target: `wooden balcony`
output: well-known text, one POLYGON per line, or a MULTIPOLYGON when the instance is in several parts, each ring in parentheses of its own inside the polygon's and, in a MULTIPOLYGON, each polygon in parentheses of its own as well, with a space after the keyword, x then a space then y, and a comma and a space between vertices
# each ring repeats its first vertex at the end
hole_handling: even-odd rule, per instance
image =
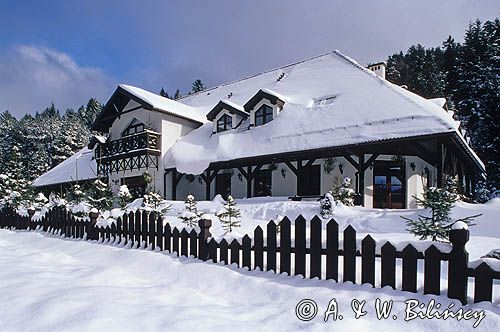
POLYGON ((145 168, 146 169, 152 167, 158 168, 158 158, 161 152, 160 147, 161 134, 148 130, 143 132, 116 140, 100 144, 95 148, 95 156, 98 166, 98 171, 99 175, 108 175, 115 172, 145 168))

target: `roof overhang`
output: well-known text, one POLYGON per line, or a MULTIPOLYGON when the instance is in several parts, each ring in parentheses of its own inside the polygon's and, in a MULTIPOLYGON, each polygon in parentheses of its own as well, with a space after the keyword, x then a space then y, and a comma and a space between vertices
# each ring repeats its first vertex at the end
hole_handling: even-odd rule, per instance
POLYGON ((155 107, 150 103, 128 91, 120 86, 118 86, 93 123, 91 129, 100 132, 108 132, 108 131, 115 119, 123 114, 140 109, 144 109, 163 113, 173 115, 173 116, 185 119, 200 125, 203 123, 188 117, 173 113, 166 110, 155 107), (124 109, 130 100, 132 100, 139 104, 139 106, 124 110, 124 109))
POLYGON ((222 110, 226 110, 233 114, 237 114, 242 116, 245 117, 249 116, 249 113, 246 112, 237 108, 232 105, 221 100, 217 104, 206 116, 207 120, 212 121, 216 118, 216 117, 222 110))

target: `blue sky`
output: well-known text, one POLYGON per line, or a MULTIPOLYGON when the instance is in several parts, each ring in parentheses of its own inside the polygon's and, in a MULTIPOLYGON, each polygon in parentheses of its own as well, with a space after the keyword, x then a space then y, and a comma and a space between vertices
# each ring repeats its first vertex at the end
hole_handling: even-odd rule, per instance
POLYGON ((369 1, 276 1, 268 0, 236 1, 232 0, 196 1, 95 1, 22 1, 0 0, 0 112, 7 109, 17 116, 41 110, 54 101, 57 108, 77 107, 93 96, 105 102, 118 83, 127 83, 158 92, 163 85, 171 93, 177 88, 187 92, 193 80, 200 78, 209 86, 260 72, 278 66, 337 49, 364 64, 385 59, 390 53, 407 49, 412 43, 421 43, 427 46, 437 46, 450 34, 460 40, 468 23, 478 17, 482 20, 491 19, 498 15, 500 7, 498 1, 449 0, 439 1, 420 0, 411 2, 383 0, 375 2, 369 1))

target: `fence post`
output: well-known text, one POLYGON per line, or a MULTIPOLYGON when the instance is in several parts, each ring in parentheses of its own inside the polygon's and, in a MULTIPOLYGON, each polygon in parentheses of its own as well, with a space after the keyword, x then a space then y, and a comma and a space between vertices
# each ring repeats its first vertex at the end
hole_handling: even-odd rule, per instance
POLYGON ((27 210, 28 214, 28 220, 27 227, 32 231, 35 229, 31 229, 31 226, 34 225, 32 221, 32 217, 33 217, 36 211, 33 207, 31 207, 27 210))
POLYGON ((452 250, 449 255, 448 276, 448 297, 454 299, 460 300, 465 305, 467 301, 467 281, 468 253, 465 249, 465 246, 469 239, 470 234, 468 229, 461 228, 463 229, 454 229, 450 230, 449 238, 452 245, 452 250))
POLYGON ((100 213, 93 211, 92 210, 89 214, 90 220, 87 224, 86 226, 87 240, 98 240, 98 236, 96 231, 96 227, 97 219, 100 213))
POLYGON ((212 221, 208 219, 200 219, 198 223, 200 228, 199 239, 199 246, 198 244, 199 252, 199 259, 206 261, 209 257, 208 252, 208 244, 207 240, 213 235, 210 232, 210 228, 212 225, 212 221))

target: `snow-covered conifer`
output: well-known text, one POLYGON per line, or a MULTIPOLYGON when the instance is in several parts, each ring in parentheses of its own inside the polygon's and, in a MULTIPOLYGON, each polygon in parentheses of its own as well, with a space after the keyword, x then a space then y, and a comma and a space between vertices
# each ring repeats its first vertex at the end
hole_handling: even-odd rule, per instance
POLYGON ((229 195, 224 205, 224 209, 215 215, 219 218, 223 228, 226 232, 232 232, 233 228, 241 227, 240 218, 241 214, 240 210, 236 208, 236 203, 231 195, 229 195))

